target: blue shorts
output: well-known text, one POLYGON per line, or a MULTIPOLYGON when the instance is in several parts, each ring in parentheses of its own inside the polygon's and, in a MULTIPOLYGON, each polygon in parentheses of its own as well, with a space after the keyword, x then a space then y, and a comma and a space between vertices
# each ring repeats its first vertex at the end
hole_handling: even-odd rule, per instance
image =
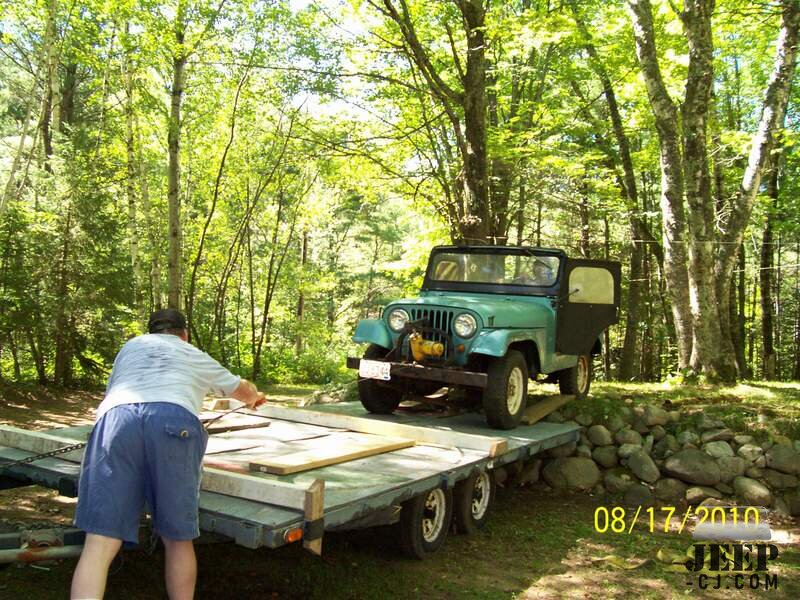
POLYGON ((141 514, 146 504, 150 512, 155 533, 168 539, 177 541, 190 540, 199 536, 198 506, 202 461, 208 437, 197 416, 177 404, 158 402, 121 405, 110 409, 94 426, 84 455, 79 484, 79 493, 74 526, 84 531, 134 543, 138 542, 138 530, 141 514))

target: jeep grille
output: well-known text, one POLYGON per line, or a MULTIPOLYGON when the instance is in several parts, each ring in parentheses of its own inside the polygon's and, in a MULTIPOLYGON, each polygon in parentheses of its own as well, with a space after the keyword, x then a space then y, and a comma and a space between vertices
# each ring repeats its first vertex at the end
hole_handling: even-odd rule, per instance
POLYGON ((454 310, 435 308, 420 308, 410 307, 411 320, 416 321, 422 319, 426 319, 430 327, 444 331, 450 338, 444 336, 439 332, 431 332, 424 337, 433 341, 444 343, 445 352, 441 358, 446 361, 450 356, 451 350, 452 329, 451 329, 453 320, 456 314, 454 310))

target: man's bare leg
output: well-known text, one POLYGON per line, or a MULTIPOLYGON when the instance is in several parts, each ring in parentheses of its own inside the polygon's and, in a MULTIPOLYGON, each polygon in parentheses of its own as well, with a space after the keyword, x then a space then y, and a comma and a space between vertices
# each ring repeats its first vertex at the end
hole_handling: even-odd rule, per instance
POLYGON ((93 600, 103 598, 109 566, 121 547, 121 540, 95 534, 87 533, 83 549, 72 580, 71 593, 72 600, 93 600))
POLYGON ((194 595, 197 571, 197 566, 193 543, 191 540, 185 541, 175 541, 162 537, 165 549, 165 571, 166 587, 170 600, 191 600, 194 595))

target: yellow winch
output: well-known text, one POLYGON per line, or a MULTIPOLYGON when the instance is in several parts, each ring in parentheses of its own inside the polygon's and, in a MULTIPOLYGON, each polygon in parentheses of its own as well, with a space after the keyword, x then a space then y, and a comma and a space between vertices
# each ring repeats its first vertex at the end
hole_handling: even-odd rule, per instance
POLYGON ((441 357, 444 352, 444 347, 443 343, 424 339, 420 333, 414 331, 408 338, 409 346, 411 350, 414 360, 419 361, 423 360, 427 357, 441 357))

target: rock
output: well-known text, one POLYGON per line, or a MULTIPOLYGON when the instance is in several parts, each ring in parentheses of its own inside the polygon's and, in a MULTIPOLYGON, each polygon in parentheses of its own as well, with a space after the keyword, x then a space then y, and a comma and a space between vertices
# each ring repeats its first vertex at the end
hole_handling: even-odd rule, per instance
POLYGON ((612 434, 604 425, 592 425, 587 432, 587 436, 592 443, 596 446, 605 446, 612 445, 614 441, 612 434))
POLYGON ((744 445, 749 444, 753 441, 753 436, 749 435, 736 435, 734 438, 734 442, 740 446, 744 445))
POLYGON ((701 413, 701 415, 697 422, 697 427, 702 431, 725 428, 725 426, 723 422, 717 419, 711 418, 706 413, 701 413))
POLYGON ((659 441, 667 435, 666 431, 664 427, 660 425, 655 425, 651 430, 652 436, 653 434, 654 441, 659 441))
POLYGON ((720 469, 712 457, 702 451, 691 449, 684 449, 667 458, 664 464, 664 471, 668 474, 689 483, 712 486, 720 482, 721 478, 720 469))
POLYGON ((627 464, 628 468, 640 479, 649 483, 653 483, 659 479, 660 475, 660 471, 651 458, 642 449, 634 452, 628 457, 627 464))
POLYGON ((763 470, 763 480, 773 489, 783 489, 796 488, 798 485, 798 477, 768 468, 763 470))
POLYGON ((556 410, 546 416, 544 420, 548 422, 561 423, 565 420, 563 416, 560 411, 556 410))
POLYGON ((647 435, 644 439, 642 447, 644 452, 649 455, 652 453, 654 442, 654 438, 652 434, 651 435, 647 435))
POLYGON ((647 486, 636 483, 625 489, 623 500, 624 504, 630 507, 643 506, 648 506, 654 504, 654 498, 653 493, 647 486))
POLYGON ((669 419, 670 423, 678 423, 681 419, 681 415, 680 411, 676 410, 673 410, 668 412, 669 419))
POLYGON ((701 434, 701 440, 703 443, 717 441, 729 441, 733 439, 734 435, 732 431, 726 427, 722 429, 717 429, 705 431, 701 434))
POLYGON ((573 455, 577 447, 577 442, 569 442, 556 447, 555 447, 547 451, 548 456, 556 458, 560 458, 567 457, 573 455))
POLYGON ((630 444, 626 443, 621 445, 617 450, 617 453, 620 459, 626 459, 635 452, 643 450, 641 446, 636 444, 630 444))
POLYGON ((592 458, 601 466, 605 468, 611 468, 618 465, 617 448, 613 446, 601 446, 595 448, 592 452, 592 458))
POLYGON ((643 436, 650 431, 649 427, 641 416, 637 416, 634 420, 632 427, 632 429, 638 433, 643 436))
POLYGON ((542 472, 544 480, 555 489, 563 489, 584 491, 589 490, 600 481, 601 474, 596 464, 590 459, 582 457, 568 457, 564 458, 557 458, 546 465, 542 472))
POLYGON ((582 445, 589 447, 590 450, 593 449, 594 445, 589 439, 586 434, 586 432, 581 432, 580 437, 578 444, 579 446, 582 445))
POLYGON ((647 404, 644 408, 643 418, 646 425, 650 427, 657 425, 663 426, 667 424, 669 420, 669 417, 666 410, 656 406, 647 404))
POLYGON ((622 429, 616 433, 614 437, 618 445, 627 444, 635 444, 641 446, 642 442, 642 438, 639 433, 630 429, 622 429))
POLYGON ((592 457, 592 449, 585 445, 579 444, 576 449, 575 454, 577 456, 583 457, 591 459, 592 457))
POLYGON ((700 503, 699 507, 704 507, 710 510, 714 508, 719 507, 726 511, 729 508, 730 504, 729 500, 715 498, 711 497, 713 498, 708 498, 700 503))
POLYGON ((685 499, 687 485, 679 480, 672 478, 663 478, 656 482, 654 490, 655 497, 666 504, 675 504, 685 499))
POLYGON ((771 448, 774 444, 773 440, 768 440, 764 442, 761 445, 765 452, 771 448))
POLYGON ((763 469, 755 466, 746 467, 745 474, 748 478, 759 479, 763 476, 763 469))
POLYGON ((744 504, 752 506, 770 506, 772 502, 772 496, 768 488, 756 480, 745 477, 738 477, 734 479, 733 485, 736 495, 744 504))
POLYGON ((606 489, 612 494, 618 494, 622 493, 635 483, 634 478, 632 473, 626 469, 620 467, 616 468, 610 469, 604 473, 603 480, 606 489))
POLYGON ((789 474, 800 474, 800 453, 798 453, 790 446, 783 444, 775 444, 766 454, 766 462, 767 466, 778 471, 789 474))
POLYGON ((715 486, 715 489, 725 495, 731 495, 734 493, 734 489, 729 484, 725 483, 720 483, 715 486))
POLYGON ((779 514, 783 516, 791 516, 789 506, 783 498, 779 497, 775 497, 773 501, 773 510, 779 514))
POLYGON ((668 434, 654 444, 652 455, 656 458, 665 458, 681 449, 674 435, 668 434))
POLYGON ((523 468, 517 476, 517 484, 522 485, 539 481, 542 462, 542 459, 537 458, 530 461, 523 466, 523 468))
POLYGON ((789 513, 793 516, 800 516, 800 489, 799 491, 789 492, 784 495, 784 500, 787 505, 789 513))
POLYGON ((605 426, 611 433, 614 433, 625 427, 626 423, 621 416, 617 415, 610 415, 606 421, 605 426))
POLYGON ((577 414, 573 419, 579 424, 586 427, 590 426, 592 424, 593 420, 591 415, 584 412, 582 412, 577 414))
POLYGON ((686 444, 695 444, 699 443, 700 439, 697 433, 691 430, 686 430, 677 434, 676 439, 678 443, 682 446, 686 444))
POLYGON ((727 483, 733 480, 735 477, 744 475, 749 463, 740 457, 736 456, 730 457, 726 456, 717 458, 716 462, 719 467, 720 471, 721 482, 727 483))
POLYGON ((722 494, 717 490, 711 487, 699 486, 687 488, 685 498, 688 504, 694 506, 709 498, 713 498, 722 499, 722 494))
POLYGON ((746 443, 740 447, 737 451, 737 455, 750 462, 753 462, 764 453, 761 447, 748 443, 746 443))
POLYGON ((573 420, 578 411, 577 407, 572 403, 568 403, 559 409, 562 415, 565 420, 573 420))
POLYGON ((793 446, 794 444, 795 451, 800 453, 800 439, 796 440, 795 439, 793 446))
POLYGON ((780 435, 775 435, 772 440, 775 445, 779 445, 788 447, 793 449, 792 440, 786 436, 780 435))
POLYGON ((714 441, 703 444, 702 450, 711 456, 716 458, 723 457, 730 457, 734 456, 734 452, 728 443, 724 441, 714 441))
POLYGON ((759 468, 763 468, 766 467, 766 456, 762 455, 761 455, 754 461, 753 465, 759 468))

